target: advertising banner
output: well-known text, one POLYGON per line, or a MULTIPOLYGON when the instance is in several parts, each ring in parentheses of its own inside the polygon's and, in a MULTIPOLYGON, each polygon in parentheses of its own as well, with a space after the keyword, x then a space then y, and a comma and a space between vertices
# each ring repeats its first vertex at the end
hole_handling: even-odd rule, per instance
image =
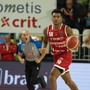
MULTIPOLYGON (((24 70, 24 63, 23 65, 19 62, 14 62, 4 61, 0 61, 0 90, 27 90, 26 83, 25 75, 24 70)), ((80 90, 89 90, 90 86, 90 63, 72 63, 70 67, 70 74, 73 80, 77 85, 79 89, 80 90)), ((50 72, 53 65, 53 63, 51 62, 42 62, 41 67, 41 69, 39 75, 44 75, 45 80, 47 84, 47 85, 46 89, 44 89, 45 90, 50 90, 50 86, 49 77, 50 72)), ((69 88, 62 79, 60 76, 57 80, 57 90, 69 90, 69 88)), ((43 89, 42 89, 40 85, 35 85, 35 90, 43 90, 43 89)))
MULTIPOLYGON (((27 90, 26 83, 25 74, 24 70, 25 72, 24 67, 24 63, 23 65, 19 62, 11 62, 7 61, 5 62, 1 61, 0 64, 0 90, 27 90)), ((52 63, 51 62, 49 63, 44 64, 46 63, 42 63, 41 65, 41 69, 39 75, 41 75, 39 76, 44 75, 45 80, 47 84, 47 85, 46 89, 44 89, 45 90, 49 90, 50 87, 49 82, 49 76, 50 70, 52 67, 52 63), (47 64, 47 68, 46 67, 47 64)), ((43 90, 43 89, 42 89, 40 85, 35 85, 35 90, 43 90)))
POLYGON ((23 30, 28 30, 32 33, 38 33, 36 34, 40 33, 39 34, 43 32, 43 30, 47 25, 51 23, 51 18, 50 20, 51 12, 52 10, 56 8, 56 0, 0 0, 0 32, 11 32, 15 33, 16 31, 16 34, 21 32, 23 30))

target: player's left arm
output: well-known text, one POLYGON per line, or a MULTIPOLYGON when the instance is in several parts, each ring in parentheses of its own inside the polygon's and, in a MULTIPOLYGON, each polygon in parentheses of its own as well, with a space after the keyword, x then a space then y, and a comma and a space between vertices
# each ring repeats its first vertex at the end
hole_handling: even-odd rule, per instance
POLYGON ((68 37, 73 36, 75 36, 73 33, 72 29, 68 26, 66 28, 66 32, 68 37))
MULTIPOLYGON (((68 26, 66 28, 66 32, 68 37, 73 36, 75 36, 72 29, 68 26)), ((78 43, 78 48, 80 46, 80 42, 79 38, 77 38, 79 42, 78 43)))

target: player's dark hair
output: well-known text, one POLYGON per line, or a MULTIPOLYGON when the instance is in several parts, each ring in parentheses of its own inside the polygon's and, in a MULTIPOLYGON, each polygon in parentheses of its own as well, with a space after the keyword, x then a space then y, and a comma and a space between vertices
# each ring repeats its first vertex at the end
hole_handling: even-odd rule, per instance
POLYGON ((53 13, 60 13, 62 15, 61 11, 58 9, 54 9, 51 14, 53 15, 53 13))

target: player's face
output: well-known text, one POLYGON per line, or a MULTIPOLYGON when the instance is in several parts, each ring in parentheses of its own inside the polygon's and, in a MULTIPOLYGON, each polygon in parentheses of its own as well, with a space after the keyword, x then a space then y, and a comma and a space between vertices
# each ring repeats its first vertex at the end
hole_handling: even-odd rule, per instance
POLYGON ((52 17, 52 21, 54 25, 58 25, 62 23, 62 17, 60 13, 53 13, 52 17))

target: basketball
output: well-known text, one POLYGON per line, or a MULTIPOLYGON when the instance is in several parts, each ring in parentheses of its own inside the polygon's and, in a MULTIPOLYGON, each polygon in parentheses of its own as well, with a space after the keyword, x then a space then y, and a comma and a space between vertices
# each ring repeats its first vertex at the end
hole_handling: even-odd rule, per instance
POLYGON ((79 39, 75 36, 71 36, 66 39, 66 44, 67 48, 73 50, 78 48, 80 44, 79 39))

